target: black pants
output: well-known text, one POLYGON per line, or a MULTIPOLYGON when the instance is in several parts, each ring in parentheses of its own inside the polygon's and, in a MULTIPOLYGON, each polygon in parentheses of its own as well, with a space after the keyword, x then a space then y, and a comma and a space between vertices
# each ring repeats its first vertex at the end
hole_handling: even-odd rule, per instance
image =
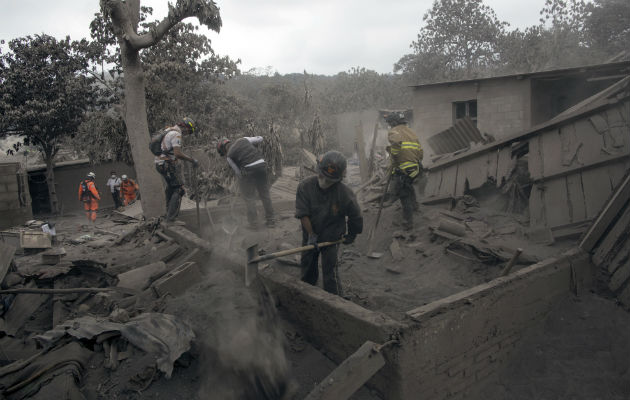
POLYGON ((262 203, 265 213, 266 221, 273 221, 274 213, 270 197, 266 168, 265 164, 260 164, 244 170, 243 176, 240 180, 240 186, 247 208, 247 217, 249 224, 256 225, 257 218, 257 214, 254 196, 256 191, 262 203))
MULTIPOLYGON (((324 290, 330 293, 342 296, 341 283, 338 277, 338 252, 339 244, 322 248, 318 251, 310 251, 302 252, 301 257, 301 280, 312 285, 316 285, 319 273, 318 264, 319 257, 321 254, 322 276, 323 286, 324 290)), ((307 235, 303 230, 303 245, 307 244, 307 235)))
POLYGON ((161 164, 156 164, 157 171, 161 174, 165 181, 166 185, 165 193, 166 201, 166 221, 174 221, 179 212, 181 201, 181 199, 185 192, 183 186, 183 181, 179 169, 175 163, 166 161, 161 164))
POLYGON ((115 189, 113 193, 112 191, 112 196, 114 203, 114 205, 116 209, 122 206, 122 202, 120 196, 120 191, 117 189, 115 189))
POLYGON ((403 220, 402 226, 406 229, 411 229, 413 226, 413 214, 417 206, 415 191, 413 186, 414 178, 412 178, 403 172, 397 172, 392 178, 394 185, 394 195, 399 198, 401 203, 403 220))

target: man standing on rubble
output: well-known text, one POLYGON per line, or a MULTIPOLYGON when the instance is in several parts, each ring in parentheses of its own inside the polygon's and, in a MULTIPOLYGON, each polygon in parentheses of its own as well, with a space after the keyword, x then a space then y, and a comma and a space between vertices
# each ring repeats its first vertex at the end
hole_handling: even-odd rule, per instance
POLYGON ((391 160, 392 179, 393 183, 395 196, 400 199, 403 219, 402 223, 403 229, 408 230, 413 229, 413 213, 418 208, 413 182, 422 170, 423 151, 417 136, 406 124, 406 119, 403 112, 392 112, 385 115, 385 120, 391 128, 388 133, 389 149, 391 160))
POLYGON ((347 164, 346 159, 339 151, 329 151, 322 156, 318 163, 318 175, 307 178, 300 182, 296 195, 296 218, 300 219, 302 230, 302 245, 315 245, 315 250, 302 252, 301 258, 302 280, 312 285, 316 285, 318 278, 318 260, 320 253, 322 260, 322 277, 324 290, 333 294, 341 295, 341 283, 338 277, 338 244, 318 249, 317 242, 335 241, 343 238, 343 244, 349 244, 353 243, 357 235, 361 233, 363 228, 363 219, 360 208, 353 191, 341 182, 345 173, 347 164))
POLYGON ((248 223, 251 229, 257 229, 257 215, 256 206, 254 202, 254 192, 256 190, 264 208, 267 228, 275 226, 274 216, 274 212, 269 192, 269 186, 266 167, 266 163, 257 145, 263 142, 263 136, 256 136, 254 137, 242 137, 233 142, 226 138, 221 138, 217 144, 217 150, 221 157, 225 156, 228 163, 239 179, 240 188, 246 203, 248 223))
POLYGON ((94 172, 89 172, 85 180, 80 183, 78 193, 79 201, 83 202, 86 213, 86 216, 94 232, 96 216, 98 208, 98 202, 100 199, 100 195, 94 183, 96 176, 94 172))
POLYGON ((190 135, 194 133, 195 129, 195 123, 191 118, 185 117, 174 126, 166 128, 164 133, 159 140, 161 140, 161 154, 155 157, 156 170, 162 175, 166 184, 165 194, 166 200, 166 223, 173 223, 179 212, 182 197, 185 193, 183 185, 183 179, 181 176, 181 169, 178 164, 178 160, 184 160, 192 163, 195 168, 198 166, 198 161, 182 152, 182 135, 190 135))
POLYGON ((110 189, 116 210, 122 206, 121 199, 120 191, 121 179, 117 176, 115 171, 111 171, 111 175, 106 184, 110 189))

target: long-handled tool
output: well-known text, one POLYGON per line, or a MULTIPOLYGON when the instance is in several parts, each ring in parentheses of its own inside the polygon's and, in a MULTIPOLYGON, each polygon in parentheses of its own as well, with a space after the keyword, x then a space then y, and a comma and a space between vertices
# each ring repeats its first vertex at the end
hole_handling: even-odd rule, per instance
POLYGON ((196 166, 194 166, 193 169, 194 188, 196 205, 196 211, 197 225, 198 231, 200 228, 200 222, 199 191, 199 183, 198 174, 197 176, 198 171, 196 166))
MULTIPOLYGON (((246 286, 249 286, 253 281, 257 275, 258 269, 258 263, 264 261, 293 254, 315 249, 315 245, 309 245, 268 254, 256 257, 258 250, 258 245, 255 244, 247 248, 247 262, 245 270, 245 278, 246 286)), ((318 249, 342 243, 343 239, 338 239, 340 240, 329 242, 322 242, 317 244, 318 249)))
POLYGON ((388 169, 388 177, 380 201, 376 219, 375 223, 373 227, 369 232, 368 237, 367 256, 371 258, 380 258, 382 255, 382 253, 373 252, 374 241, 375 237, 375 232, 377 228, 380 219, 381 213, 383 206, 384 200, 391 181, 392 173, 391 169, 388 169))

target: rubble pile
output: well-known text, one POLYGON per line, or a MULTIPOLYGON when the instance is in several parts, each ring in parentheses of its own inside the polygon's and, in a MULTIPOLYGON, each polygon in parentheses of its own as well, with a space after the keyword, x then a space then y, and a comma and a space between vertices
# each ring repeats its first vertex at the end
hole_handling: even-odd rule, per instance
POLYGON ((78 233, 66 236, 56 247, 47 251, 19 248, 0 241, 2 283, 0 293, 0 397, 11 399, 42 399, 53 392, 56 398, 80 399, 89 398, 110 398, 126 392, 140 393, 161 376, 170 379, 176 361, 189 350, 195 337, 192 327, 180 316, 164 312, 167 299, 178 295, 201 279, 196 263, 189 261, 191 254, 160 231, 159 221, 127 224, 120 233, 102 230, 94 235, 78 233), (103 384, 85 389, 80 384, 91 375, 103 384), (116 379, 111 376, 116 370, 121 370, 116 379), (25 254, 15 258, 16 250, 25 254))

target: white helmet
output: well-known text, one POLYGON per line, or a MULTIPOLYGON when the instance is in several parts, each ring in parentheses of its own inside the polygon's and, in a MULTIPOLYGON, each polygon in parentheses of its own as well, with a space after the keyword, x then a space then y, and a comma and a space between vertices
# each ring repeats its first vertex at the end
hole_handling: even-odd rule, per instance
POLYGON ((87 175, 88 179, 89 178, 95 179, 96 177, 95 173, 93 172, 89 172, 87 175))
POLYGON ((124 174, 121 176, 122 180, 126 180, 128 178, 127 175, 124 174))

